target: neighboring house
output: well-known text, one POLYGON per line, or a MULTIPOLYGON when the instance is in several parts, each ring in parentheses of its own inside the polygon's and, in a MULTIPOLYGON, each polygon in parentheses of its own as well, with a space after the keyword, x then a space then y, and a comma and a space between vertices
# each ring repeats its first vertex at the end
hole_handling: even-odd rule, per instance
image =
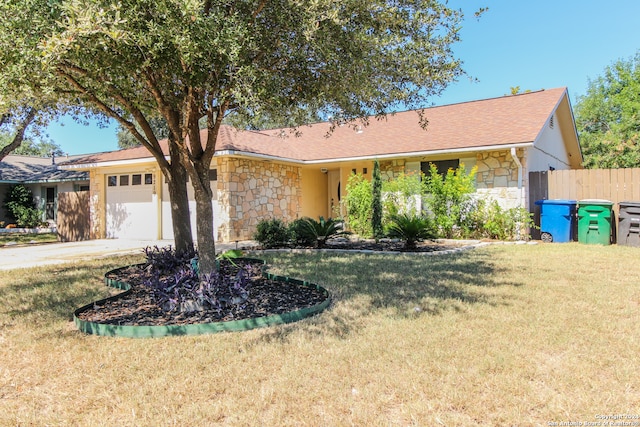
MULTIPOLYGON (((43 210, 43 221, 55 223, 57 216, 58 194, 62 192, 89 190, 89 173, 81 171, 60 169, 55 158, 14 155, 7 155, 0 163, 0 202, 4 201, 7 192, 13 185, 22 184, 31 190, 34 196, 37 208, 43 210)), ((10 219, 4 209, 0 209, 0 221, 8 223, 10 219)), ((63 161, 71 160, 75 158, 63 157, 63 161)))
MULTIPOLYGON (((249 239, 260 219, 279 218, 287 221, 304 216, 331 216, 343 198, 347 179, 354 171, 371 177, 374 159, 378 160, 384 174, 391 176, 404 172, 426 170, 430 162, 445 170, 463 163, 467 169, 477 166, 477 192, 496 199, 503 205, 528 207, 528 173, 534 171, 581 168, 582 157, 567 90, 561 88, 431 108, 424 110, 428 125, 422 128, 417 111, 397 113, 381 119, 371 118, 368 126, 358 127, 338 126, 329 137, 330 123, 321 123, 300 127, 301 136, 295 137, 289 128, 261 132, 237 130, 227 126, 221 127, 210 177, 214 191, 213 204, 218 241, 231 241, 249 239)), ((131 237, 144 239, 173 238, 167 187, 153 157, 143 147, 87 156, 65 164, 66 169, 90 171, 92 237, 131 237)), ((195 202, 192 202, 192 220, 195 225, 195 202)))

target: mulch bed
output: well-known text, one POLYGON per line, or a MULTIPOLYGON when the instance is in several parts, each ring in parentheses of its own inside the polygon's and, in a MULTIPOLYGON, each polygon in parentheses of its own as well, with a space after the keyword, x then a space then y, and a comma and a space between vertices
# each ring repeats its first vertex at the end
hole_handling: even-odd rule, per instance
MULTIPOLYGON (((242 305, 230 307, 221 311, 209 309, 188 312, 174 311, 165 311, 155 303, 151 290, 141 284, 145 273, 142 266, 133 266, 112 271, 108 277, 113 280, 130 284, 131 290, 114 299, 110 299, 100 304, 94 303, 93 307, 79 313, 78 317, 82 320, 96 323, 118 325, 151 326, 180 325, 219 322, 254 318, 291 312, 314 306, 326 300, 326 294, 313 288, 271 280, 258 275, 252 276, 249 298, 242 305)), ((336 239, 327 244, 327 249, 407 252, 402 242, 390 241, 356 241, 345 239, 336 239)), ((432 252, 450 249, 461 246, 428 241, 419 243, 411 252, 432 252)))
POLYGON ((133 266, 128 268, 116 270, 108 275, 109 279, 130 284, 132 289, 118 298, 108 300, 101 304, 94 303, 92 308, 82 311, 78 316, 81 320, 98 323, 115 325, 152 326, 180 325, 219 322, 248 319, 291 312, 318 305, 326 300, 326 294, 314 288, 267 279, 259 275, 252 277, 249 297, 243 304, 231 306, 224 310, 205 309, 198 311, 182 312, 178 310, 172 311, 165 311, 155 302, 151 290, 141 283, 145 270, 140 266, 133 266))

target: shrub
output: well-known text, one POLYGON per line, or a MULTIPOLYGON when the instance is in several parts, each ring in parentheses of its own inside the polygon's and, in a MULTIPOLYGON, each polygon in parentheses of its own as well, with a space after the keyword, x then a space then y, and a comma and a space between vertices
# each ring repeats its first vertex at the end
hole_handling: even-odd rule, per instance
POLYGON ((372 214, 371 219, 373 235, 377 241, 383 235, 383 228, 382 224, 383 220, 382 203, 382 179, 380 173, 380 167, 378 161, 375 159, 372 180, 372 209, 371 207, 372 214))
POLYGON ((393 215, 402 214, 418 215, 422 210, 421 201, 421 197, 423 190, 421 174, 407 173, 400 173, 398 176, 383 183, 383 206, 384 218, 383 222, 388 222, 393 215))
POLYGON ((316 247, 321 248, 325 246, 326 242, 329 238, 337 237, 342 235, 349 234, 349 232, 343 230, 343 225, 342 221, 330 218, 326 219, 321 216, 318 221, 311 218, 302 218, 301 230, 306 239, 308 239, 314 242, 316 247))
POLYGON ((315 244, 315 238, 316 237, 305 231, 305 225, 306 221, 302 218, 298 218, 291 222, 288 227, 289 233, 290 238, 293 244, 299 246, 310 246, 315 244))
POLYGON ((8 213, 15 221, 18 227, 34 228, 42 225, 43 211, 36 209, 32 192, 22 184, 18 184, 11 187, 5 197, 4 206, 8 213))
POLYGON ((465 226, 467 232, 465 237, 480 238, 485 238, 503 240, 517 240, 526 238, 527 228, 535 228, 536 226, 533 220, 533 215, 524 208, 502 208, 496 200, 478 200, 473 204, 473 208, 469 212, 465 226))
POLYGON ((393 215, 390 219, 391 223, 387 226, 387 234, 389 237, 400 238, 405 242, 405 248, 410 249, 415 248, 417 242, 426 239, 430 239, 435 237, 434 227, 432 222, 428 217, 408 214, 393 215))
POLYGON ((460 233, 465 207, 471 199, 472 194, 475 192, 475 178, 476 170, 475 166, 468 174, 462 164, 455 170, 449 169, 444 177, 439 174, 436 165, 430 164, 430 173, 425 178, 424 182, 427 204, 433 216, 440 235, 447 238, 455 237, 456 232, 460 233))
POLYGON ((17 226, 21 228, 35 228, 41 226, 43 223, 42 218, 43 214, 41 210, 36 209, 18 205, 14 207, 12 213, 15 218, 17 226))
POLYGON ((362 237, 370 237, 373 235, 372 220, 372 184, 361 174, 352 174, 348 180, 346 188, 347 194, 345 198, 347 210, 347 222, 350 230, 362 237))
POLYGON ((282 220, 273 218, 275 219, 261 220, 257 225, 256 231, 254 234, 253 238, 265 248, 272 248, 286 246, 290 238, 289 230, 285 223, 282 220))

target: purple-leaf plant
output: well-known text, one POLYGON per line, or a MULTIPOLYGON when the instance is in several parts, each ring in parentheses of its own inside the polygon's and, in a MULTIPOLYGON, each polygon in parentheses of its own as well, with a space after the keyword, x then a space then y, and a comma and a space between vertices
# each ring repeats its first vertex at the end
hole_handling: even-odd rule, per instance
POLYGON ((199 277, 192 267, 189 258, 182 257, 180 264, 171 250, 161 249, 156 248, 145 250, 148 256, 147 276, 142 283, 151 289, 154 301, 165 311, 180 311, 185 312, 205 310, 229 311, 244 305, 248 299, 253 276, 257 273, 251 265, 239 267, 236 273, 222 273, 218 271, 199 277))

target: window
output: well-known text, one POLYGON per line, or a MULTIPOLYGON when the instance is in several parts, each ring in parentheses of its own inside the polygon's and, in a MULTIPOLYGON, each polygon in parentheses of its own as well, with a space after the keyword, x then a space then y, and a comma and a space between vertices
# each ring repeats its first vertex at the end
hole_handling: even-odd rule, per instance
POLYGON ((366 168, 363 168, 363 175, 366 175, 368 172, 368 168, 364 167, 366 168))
POLYGON ((90 186, 88 185, 80 185, 79 190, 80 191, 88 191, 90 190, 90 186))
POLYGON ((121 175, 119 178, 119 185, 122 186, 128 186, 129 184, 129 175, 121 175))
POLYGON ((152 185, 153 183, 153 175, 150 173, 146 173, 144 177, 144 181, 145 185, 152 185))
POLYGON ((117 186, 117 177, 115 176, 108 176, 108 186, 111 187, 117 186))
POLYGON ((212 181, 217 181, 217 169, 210 169, 209 172, 209 180, 212 181))
POLYGON ((133 175, 132 176, 132 185, 141 185, 142 183, 142 178, 141 174, 135 174, 133 175))
POLYGON ((440 175, 446 175, 449 169, 456 169, 459 167, 460 163, 459 159, 454 159, 450 160, 435 161, 425 162, 421 162, 421 171, 426 175, 430 175, 430 165, 433 164, 436 166, 437 170, 440 175))

